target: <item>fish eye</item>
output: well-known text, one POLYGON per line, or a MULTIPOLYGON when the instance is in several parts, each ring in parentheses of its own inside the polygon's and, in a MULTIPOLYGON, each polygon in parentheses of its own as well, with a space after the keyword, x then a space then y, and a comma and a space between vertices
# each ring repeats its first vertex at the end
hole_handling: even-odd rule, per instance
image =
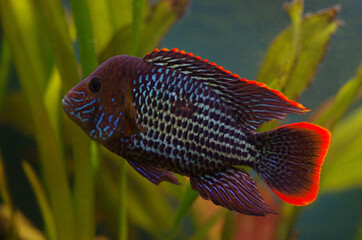
POLYGON ((95 93, 98 92, 100 92, 102 90, 103 84, 101 79, 97 77, 93 77, 89 82, 88 86, 91 91, 95 93))

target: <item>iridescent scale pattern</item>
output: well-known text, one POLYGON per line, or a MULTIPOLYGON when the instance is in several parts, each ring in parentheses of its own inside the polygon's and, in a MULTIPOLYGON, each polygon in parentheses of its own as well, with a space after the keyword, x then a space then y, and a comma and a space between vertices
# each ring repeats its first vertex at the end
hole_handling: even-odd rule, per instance
POLYGON ((154 66, 148 71, 140 72, 138 78, 133 81, 133 92, 134 104, 136 111, 137 124, 148 129, 147 131, 136 134, 126 139, 121 139, 121 155, 130 160, 139 162, 146 165, 155 166, 188 176, 194 176, 226 169, 233 165, 245 164, 249 165, 256 153, 255 148, 246 142, 247 137, 239 128, 228 108, 214 91, 199 81, 193 79, 188 75, 171 69, 158 66, 154 66))

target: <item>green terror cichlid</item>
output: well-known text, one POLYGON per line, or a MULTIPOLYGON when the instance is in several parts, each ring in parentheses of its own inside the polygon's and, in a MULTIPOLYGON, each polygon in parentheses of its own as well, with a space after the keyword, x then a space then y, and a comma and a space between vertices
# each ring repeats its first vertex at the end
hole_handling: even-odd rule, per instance
POLYGON ((263 216, 274 212, 264 201, 257 189, 255 182, 242 167, 251 167, 282 200, 295 205, 305 205, 314 201, 318 192, 321 166, 330 142, 330 131, 316 125, 305 122, 285 125, 267 132, 258 133, 254 130, 265 122, 275 119, 283 119, 287 113, 303 114, 308 111, 305 107, 261 83, 244 79, 207 60, 179 50, 156 49, 142 59, 130 56, 115 56, 103 63, 89 76, 68 92, 62 101, 65 112, 73 121, 81 127, 90 138, 102 144, 111 151, 126 159, 135 170, 155 184, 165 181, 177 184, 176 173, 190 177, 191 186, 205 199, 209 199, 216 204, 244 214, 263 216))

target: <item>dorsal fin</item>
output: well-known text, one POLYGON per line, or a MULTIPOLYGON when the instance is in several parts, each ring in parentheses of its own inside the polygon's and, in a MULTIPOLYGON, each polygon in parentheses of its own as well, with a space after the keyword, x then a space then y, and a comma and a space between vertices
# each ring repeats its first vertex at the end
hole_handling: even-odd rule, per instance
POLYGON ((310 110, 298 103, 290 100, 280 92, 269 88, 263 83, 248 80, 230 72, 212 62, 182 50, 180 51, 176 48, 169 50, 164 48, 160 50, 156 49, 151 53, 147 54, 144 58, 145 61, 152 63, 156 66, 170 68, 188 75, 192 76, 193 79, 201 81, 215 91, 228 106, 230 110, 234 113, 238 123, 246 130, 254 130, 264 122, 267 122, 273 119, 283 119, 287 113, 302 114, 310 110))

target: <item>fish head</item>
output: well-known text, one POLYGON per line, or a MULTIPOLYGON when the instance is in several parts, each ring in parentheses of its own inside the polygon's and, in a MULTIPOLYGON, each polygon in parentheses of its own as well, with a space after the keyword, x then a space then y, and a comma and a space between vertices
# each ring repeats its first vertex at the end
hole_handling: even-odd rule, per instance
POLYGON ((133 104, 131 84, 132 74, 132 65, 127 57, 130 56, 116 56, 108 60, 102 64, 90 75, 70 90, 62 100, 63 107, 67 116, 83 129, 86 134, 92 139, 103 144, 109 141, 115 136, 120 136, 130 134, 130 122, 135 121, 135 113, 133 104))

